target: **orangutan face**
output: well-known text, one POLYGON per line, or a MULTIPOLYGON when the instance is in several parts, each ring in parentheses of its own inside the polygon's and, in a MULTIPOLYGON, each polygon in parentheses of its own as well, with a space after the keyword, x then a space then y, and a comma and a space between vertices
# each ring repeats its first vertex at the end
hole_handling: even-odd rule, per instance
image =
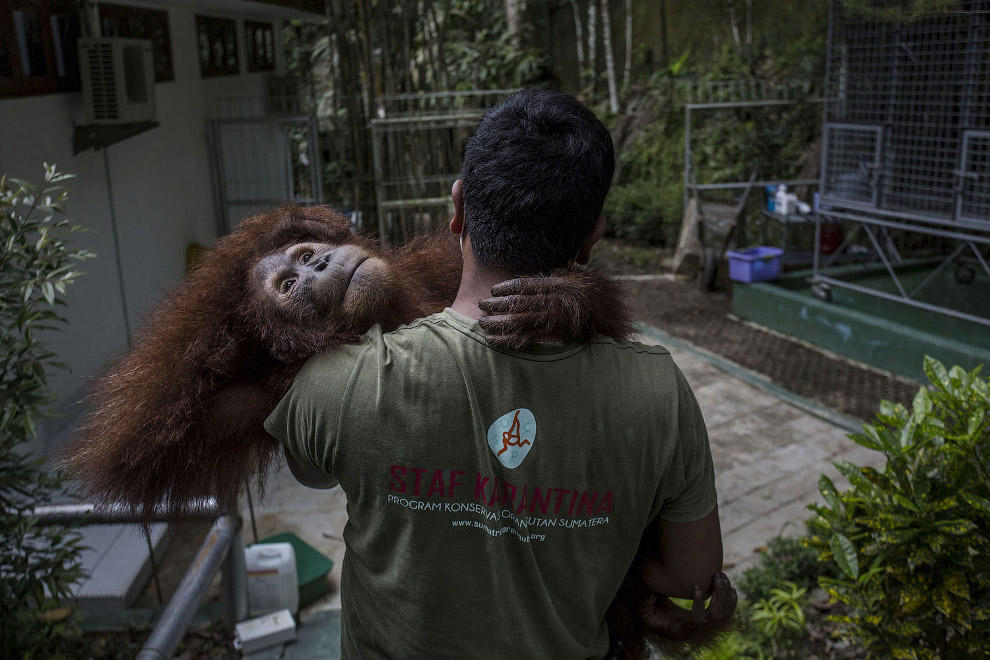
POLYGON ((335 323, 373 317, 388 301, 392 270, 385 261, 362 246, 354 244, 334 245, 323 243, 306 242, 289 246, 261 259, 255 267, 256 284, 262 291, 264 298, 284 315, 302 320, 335 323))

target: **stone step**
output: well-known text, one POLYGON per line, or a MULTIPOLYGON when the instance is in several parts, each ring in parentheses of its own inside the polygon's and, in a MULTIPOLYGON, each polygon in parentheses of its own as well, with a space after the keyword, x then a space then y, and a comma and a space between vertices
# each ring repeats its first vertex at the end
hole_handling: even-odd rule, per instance
MULTIPOLYGON (((128 607, 132 604, 152 576, 152 563, 143 528, 138 525, 92 525, 81 529, 83 546, 89 546, 82 552, 82 567, 89 577, 73 590, 79 606, 84 609, 120 609, 128 607)), ((172 537, 172 529, 165 522, 149 525, 149 533, 156 561, 162 558, 172 537)))

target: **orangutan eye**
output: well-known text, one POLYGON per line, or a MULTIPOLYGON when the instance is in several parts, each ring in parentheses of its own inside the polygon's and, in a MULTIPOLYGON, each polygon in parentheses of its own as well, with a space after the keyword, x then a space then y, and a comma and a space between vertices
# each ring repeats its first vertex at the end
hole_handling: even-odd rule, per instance
POLYGON ((296 278, 286 278, 281 284, 279 288, 280 293, 284 295, 289 292, 296 282, 296 278))
POLYGON ((307 264, 310 260, 312 258, 313 254, 309 252, 306 252, 301 256, 301 260, 303 264, 307 264))

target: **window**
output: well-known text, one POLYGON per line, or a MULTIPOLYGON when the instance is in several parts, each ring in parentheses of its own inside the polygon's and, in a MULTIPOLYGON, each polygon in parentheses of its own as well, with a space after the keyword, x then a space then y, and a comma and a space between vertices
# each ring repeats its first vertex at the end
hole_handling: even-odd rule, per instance
POLYGON ((273 71, 275 67, 274 36, 274 29, 272 23, 262 23, 250 21, 245 21, 244 26, 247 68, 248 72, 273 71))
POLYGON ((80 35, 80 25, 75 3, 70 0, 55 0, 41 1, 13 0, 0 9, 0 97, 7 97, 53 93, 61 91, 77 91, 81 88, 77 49, 77 42, 80 35))
POLYGON ((236 22, 231 20, 200 16, 196 16, 197 40, 201 73, 202 78, 239 74, 239 68, 236 37, 236 22))
POLYGON ((155 82, 174 81, 175 79, 167 12, 163 11, 104 3, 100 3, 99 10, 102 36, 148 39, 152 42, 155 77, 155 82))

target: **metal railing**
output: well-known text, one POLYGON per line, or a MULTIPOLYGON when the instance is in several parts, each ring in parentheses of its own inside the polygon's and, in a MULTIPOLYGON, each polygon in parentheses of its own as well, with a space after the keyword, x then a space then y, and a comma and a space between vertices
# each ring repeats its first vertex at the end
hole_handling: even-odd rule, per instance
MULTIPOLYGON (((245 555, 240 533, 242 522, 239 516, 222 511, 213 500, 203 500, 184 510, 182 520, 212 520, 213 524, 194 559, 138 655, 136 660, 164 660, 171 658, 192 621, 197 606, 204 596, 215 574, 221 569, 224 618, 229 626, 246 619, 248 611, 245 555)), ((92 504, 64 504, 38 507, 32 512, 39 525, 78 523, 85 525, 167 522, 175 519, 163 510, 144 515, 125 507, 98 507, 92 504)))

